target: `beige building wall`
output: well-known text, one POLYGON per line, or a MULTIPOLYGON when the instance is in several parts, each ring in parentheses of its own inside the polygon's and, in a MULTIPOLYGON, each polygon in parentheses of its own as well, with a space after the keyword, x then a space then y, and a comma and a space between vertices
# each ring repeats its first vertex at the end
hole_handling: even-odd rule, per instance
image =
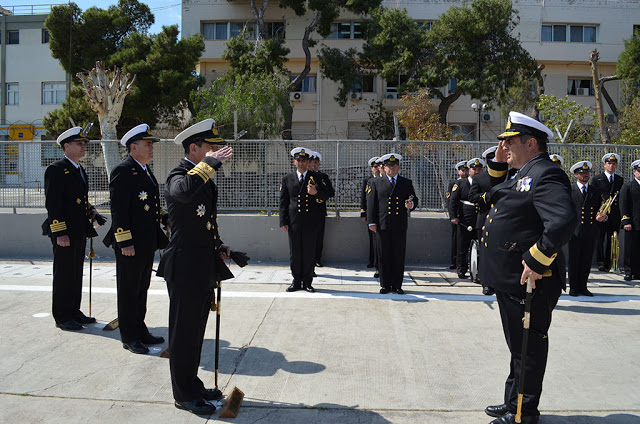
MULTIPOLYGON (((596 47, 600 53, 599 70, 602 76, 614 74, 617 58, 624 48, 623 40, 632 36, 634 25, 640 25, 640 3, 611 0, 522 0, 513 2, 521 21, 516 30, 523 45, 537 61, 546 65, 543 75, 547 94, 563 97, 568 94, 569 79, 590 80, 589 52, 596 47), (596 28, 596 42, 570 42, 542 41, 542 24, 547 25, 587 26, 596 28)), ((317 77, 315 93, 302 93, 300 100, 294 102, 294 138, 307 138, 315 126, 314 139, 363 138, 362 124, 368 121, 369 106, 381 101, 392 110, 398 108, 399 100, 387 99, 386 82, 376 76, 375 93, 362 93, 361 98, 350 99, 345 107, 340 107, 334 99, 338 85, 322 76, 317 59, 317 52, 322 45, 345 49, 362 46, 363 40, 354 39, 321 39, 315 34, 318 45, 312 49, 311 76, 317 77)), ((202 32, 202 23, 229 22, 242 22, 250 24, 254 21, 248 0, 228 2, 224 0, 182 0, 182 37, 202 32)), ((299 17, 288 10, 280 9, 273 1, 266 11, 265 22, 285 21, 286 25, 286 44, 290 51, 288 66, 292 73, 299 72, 305 64, 300 42, 303 31, 312 16, 299 17)), ((453 5, 461 5, 461 1, 415 0, 383 1, 385 7, 406 9, 416 21, 434 21, 453 5)), ((228 68, 221 58, 227 40, 206 40, 204 53, 197 70, 210 81, 228 68)), ((463 96, 452 105, 448 115, 449 123, 462 125, 471 133, 469 138, 476 139, 478 114, 471 109, 471 104, 480 100, 463 96)), ((490 110, 481 124, 481 140, 494 139, 505 123, 497 110, 490 110)), ((570 100, 595 108, 594 95, 569 95, 570 100)), ((620 102, 620 82, 608 82, 606 88, 616 104, 620 102)), ((339 17, 339 22, 356 21, 357 17, 346 14, 339 17)), ((611 110, 605 101, 604 111, 611 115, 611 110)))

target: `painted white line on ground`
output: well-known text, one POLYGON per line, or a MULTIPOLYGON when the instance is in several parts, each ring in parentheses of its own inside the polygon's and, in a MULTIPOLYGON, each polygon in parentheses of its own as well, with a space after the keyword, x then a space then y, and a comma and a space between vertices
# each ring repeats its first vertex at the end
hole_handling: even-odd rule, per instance
MULTIPOLYGON (((404 295, 392 294, 384 294, 360 292, 341 292, 337 291, 323 292, 323 288, 315 293, 297 292, 245 292, 223 291, 224 298, 287 298, 316 300, 327 299, 379 299, 413 301, 461 301, 484 302, 496 302, 495 296, 464 294, 416 294, 408 293, 404 295)), ((640 302, 640 296, 628 295, 597 295, 593 297, 584 297, 584 299, 577 299, 572 297, 562 296, 558 302, 601 303, 628 302, 640 302)), ((37 292, 52 292, 51 286, 7 285, 0 285, 0 291, 37 292)), ((94 287, 92 293, 107 294, 116 294, 116 288, 94 287)), ((159 295, 168 296, 167 291, 162 289, 149 289, 147 295, 159 295)), ((88 286, 82 288, 85 293, 89 292, 88 286)))

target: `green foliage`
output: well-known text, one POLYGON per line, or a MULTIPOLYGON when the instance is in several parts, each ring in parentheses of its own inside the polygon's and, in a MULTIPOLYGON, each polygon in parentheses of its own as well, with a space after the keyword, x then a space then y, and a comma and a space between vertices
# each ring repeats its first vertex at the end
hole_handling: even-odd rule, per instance
MULTIPOLYGON (((567 137, 564 143, 593 143, 597 135, 597 115, 595 111, 590 108, 581 105, 574 101, 569 101, 567 96, 560 98, 550 95, 541 95, 537 103, 540 115, 546 117, 545 125, 554 131, 556 127, 564 134, 571 120, 574 121, 567 137)), ((560 142, 557 132, 555 136, 556 141, 560 142)))
POLYGON ((286 88, 288 81, 277 74, 258 74, 236 75, 228 74, 214 80, 211 87, 192 94, 192 98, 196 112, 195 121, 214 117, 222 138, 233 138, 234 111, 238 111, 238 131, 247 130, 246 139, 276 138, 281 135, 283 120, 283 110, 289 103, 286 88))
POLYGON ((537 85, 534 81, 524 78, 516 82, 507 90, 507 95, 499 102, 501 115, 505 120, 507 118, 510 111, 517 111, 529 115, 535 106, 538 100, 537 85))
MULTIPOLYGON (((181 118, 185 107, 193 111, 189 94, 204 84, 204 79, 193 71, 204 49, 204 38, 198 34, 185 39, 180 39, 177 25, 163 27, 159 34, 147 35, 148 28, 155 22, 148 6, 135 0, 120 0, 117 6, 111 6, 106 10, 95 7, 90 8, 83 12, 73 3, 54 7, 45 24, 51 35, 50 46, 53 57, 59 59, 62 67, 69 72, 69 24, 72 16, 72 40, 73 44, 71 70, 72 76, 81 71, 87 71, 95 66, 96 61, 104 61, 107 68, 119 67, 124 72, 137 76, 131 92, 127 95, 117 132, 123 134, 135 125, 144 122, 153 127, 160 121, 171 126, 182 126, 181 118)), ((51 134, 55 128, 67 128, 67 108, 48 114, 45 126, 51 134)), ((86 107, 72 100, 71 114, 74 119, 78 116, 83 116, 86 107)))
POLYGON ((71 125, 68 116, 69 99, 71 99, 71 117, 77 126, 85 127, 88 123, 95 123, 89 134, 90 139, 100 139, 100 131, 95 114, 86 100, 84 92, 80 86, 72 86, 70 95, 62 104, 60 109, 56 109, 43 118, 43 125, 47 130, 47 136, 54 138, 68 129, 71 125))
POLYGON ((618 58, 617 67, 617 75, 621 78, 631 83, 636 85, 640 84, 640 33, 636 32, 633 37, 624 41, 625 48, 618 58))
POLYGON ((232 70, 229 72, 235 75, 266 73, 276 73, 285 74, 286 70, 285 63, 290 50, 284 46, 283 40, 277 39, 267 39, 258 44, 248 40, 242 36, 231 38, 226 44, 226 49, 221 57, 228 62, 232 70))
MULTIPOLYGON (((324 48, 320 57, 323 68, 332 79, 348 88, 352 82, 352 72, 341 76, 338 70, 345 65, 339 62, 349 62, 356 73, 358 69, 354 62, 360 63, 360 69, 375 69, 387 80, 397 78, 397 74, 406 74, 409 79, 400 87, 401 91, 410 92, 427 87, 442 101, 444 107, 439 110, 441 122, 445 122, 449 105, 463 94, 489 102, 499 102, 508 97, 508 88, 525 78, 531 78, 536 72, 535 61, 512 34, 519 21, 517 14, 509 0, 477 0, 459 7, 450 7, 429 30, 419 27, 405 10, 391 9, 380 9, 372 14, 366 26, 367 40, 361 53, 355 55, 351 53, 341 55, 336 51, 324 48), (452 77, 458 82, 456 90, 445 97, 442 87, 447 85, 452 77)), ((341 96, 349 92, 341 90, 341 96)))
POLYGON ((385 108, 381 102, 379 102, 369 107, 373 110, 369 113, 368 111, 369 121, 362 126, 369 132, 371 140, 391 140, 394 136, 394 130, 393 115, 385 108))
POLYGON ((401 100, 403 107, 398 113, 399 123, 405 128, 407 140, 447 140, 460 139, 462 135, 458 133, 457 137, 452 134, 451 128, 444 124, 440 123, 438 114, 432 100, 428 89, 420 89, 417 93, 404 95, 401 100))
POLYGON ((632 145, 640 145, 640 97, 636 97, 631 100, 632 101, 619 111, 619 129, 618 134, 613 143, 632 145))

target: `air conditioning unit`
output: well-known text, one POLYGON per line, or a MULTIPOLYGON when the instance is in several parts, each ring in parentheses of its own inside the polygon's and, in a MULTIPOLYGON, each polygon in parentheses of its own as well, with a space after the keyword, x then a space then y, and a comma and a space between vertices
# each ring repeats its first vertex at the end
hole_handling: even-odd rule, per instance
POLYGON ((300 92, 291 92, 289 97, 290 101, 301 101, 302 99, 302 93, 300 92))
POLYGON ((617 117, 614 115, 608 115, 606 119, 606 122, 609 123, 615 123, 617 121, 617 117))
POLYGON ((578 88, 577 91, 577 95, 582 96, 587 96, 589 94, 588 89, 584 88, 578 88))
POLYGON ((493 122, 493 115, 490 113, 483 113, 482 116, 482 121, 485 122, 493 122))
POLYGON ((390 92, 391 93, 386 93, 386 99, 397 99, 398 97, 398 93, 390 92))
POLYGON ((351 92, 350 95, 351 100, 355 101, 363 99, 362 98, 362 93, 360 92, 351 92))

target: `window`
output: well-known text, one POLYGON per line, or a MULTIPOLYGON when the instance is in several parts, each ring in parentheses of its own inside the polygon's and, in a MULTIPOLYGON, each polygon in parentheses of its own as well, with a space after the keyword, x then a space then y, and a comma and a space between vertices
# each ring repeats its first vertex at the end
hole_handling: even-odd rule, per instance
POLYGON ((6 31, 6 36, 7 44, 19 44, 19 31, 17 30, 8 30, 10 31, 6 31))
POLYGON ((42 143, 41 146, 41 167, 47 167, 57 160, 64 158, 64 151, 55 144, 53 143, 42 143))
POLYGON ((590 96, 594 95, 593 83, 592 79, 573 79, 569 78, 568 81, 568 87, 567 94, 569 95, 586 96, 590 96))
MULTIPOLYGON (((297 88, 296 90, 299 91, 307 93, 315 93, 316 91, 316 76, 306 76, 302 82, 302 86, 297 88)), ((296 76, 290 76, 290 81, 291 81, 295 80, 296 76)))
POLYGON ((19 167, 18 168, 19 158, 19 145, 0 145, 0 151, 3 151, 3 155, 4 159, 2 165, 5 174, 10 175, 17 175, 19 167))
POLYGON ((457 88, 457 80, 455 77, 451 77, 448 86, 448 90, 450 94, 456 93, 455 92, 457 88))
POLYGON ((50 38, 50 34, 48 30, 46 29, 42 29, 42 44, 46 44, 48 43, 50 38))
POLYGON ((430 30, 434 22, 432 21, 416 21, 416 25, 420 28, 424 30, 430 30))
POLYGON ((46 82, 42 84, 42 104, 61 104, 65 100, 66 94, 66 83, 62 82, 46 82))
MULTIPOLYGON (((240 35, 243 31, 247 39, 257 39, 258 29, 257 23, 231 22, 220 22, 218 23, 202 23, 202 34, 205 40, 226 40, 240 35)), ((269 22, 265 23, 267 34, 267 38, 277 38, 284 39, 285 35, 285 22, 269 22)))
POLYGON ((352 91, 357 92, 361 92, 372 93, 376 92, 375 85, 375 75, 365 75, 365 76, 358 78, 352 87, 352 91))
POLYGON ((7 83, 6 86, 6 105, 18 105, 19 103, 19 84, 17 83, 7 83))
POLYGON ((350 22, 346 23, 331 23, 331 33, 326 37, 329 39, 360 39, 364 37, 362 29, 362 24, 358 22, 350 22))
POLYGON ((397 79, 389 80, 387 81, 386 86, 387 86, 386 91, 388 93, 398 93, 398 88, 408 80, 408 75, 406 74, 399 74, 397 79))
POLYGON ((541 31, 541 42, 547 42, 551 41, 556 42, 577 42, 596 43, 596 26, 590 25, 573 25, 557 24, 551 25, 543 23, 541 31))
POLYGON ((640 31, 640 25, 633 25, 633 34, 634 36, 638 34, 640 31))

